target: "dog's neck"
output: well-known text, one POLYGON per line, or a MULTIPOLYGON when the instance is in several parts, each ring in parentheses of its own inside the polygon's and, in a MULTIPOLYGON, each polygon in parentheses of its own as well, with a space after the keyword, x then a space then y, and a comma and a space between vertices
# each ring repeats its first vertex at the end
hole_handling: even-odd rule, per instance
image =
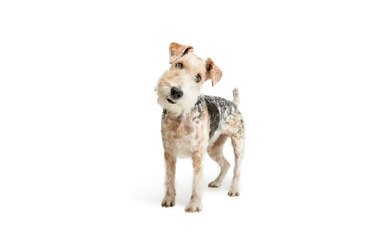
POLYGON ((187 117, 191 117, 192 113, 198 110, 198 112, 202 112, 202 100, 204 100, 204 95, 200 95, 198 98, 198 99, 194 106, 188 111, 186 111, 180 114, 177 114, 173 112, 166 110, 168 109, 163 109, 162 119, 163 117, 163 119, 168 116, 169 119, 172 119, 177 121, 180 122, 185 118, 187 117))

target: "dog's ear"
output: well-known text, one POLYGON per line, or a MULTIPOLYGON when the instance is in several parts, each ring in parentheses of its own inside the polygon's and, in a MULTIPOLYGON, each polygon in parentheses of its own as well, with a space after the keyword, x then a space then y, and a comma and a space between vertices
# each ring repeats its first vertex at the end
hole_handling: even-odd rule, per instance
POLYGON ((177 60, 179 58, 188 53, 193 51, 193 47, 192 46, 177 44, 179 43, 172 42, 169 47, 170 57, 170 64, 171 64, 177 60))
POLYGON ((208 58, 206 61, 206 65, 207 77, 208 75, 207 79, 211 79, 212 81, 212 86, 213 86, 220 80, 222 76, 222 72, 218 66, 213 62, 211 58, 208 58))

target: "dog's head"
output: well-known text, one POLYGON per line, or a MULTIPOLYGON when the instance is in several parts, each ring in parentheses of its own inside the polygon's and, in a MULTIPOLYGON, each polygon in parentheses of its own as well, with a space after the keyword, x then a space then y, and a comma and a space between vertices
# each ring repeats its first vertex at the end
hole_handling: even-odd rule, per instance
POLYGON ((221 78, 223 76, 221 71, 210 58, 203 60, 193 53, 193 47, 172 42, 169 47, 171 68, 163 74, 159 80, 156 90, 158 95, 158 102, 163 108, 176 114, 177 115, 190 111, 197 101, 200 94, 200 90, 204 82, 211 79, 213 87, 221 78))

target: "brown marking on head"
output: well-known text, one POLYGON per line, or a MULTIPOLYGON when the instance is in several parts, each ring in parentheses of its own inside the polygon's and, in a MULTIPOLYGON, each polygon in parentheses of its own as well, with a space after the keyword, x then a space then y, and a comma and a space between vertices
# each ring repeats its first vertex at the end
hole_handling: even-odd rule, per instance
POLYGON ((211 58, 208 58, 206 61, 206 67, 207 75, 207 79, 211 79, 212 81, 212 86, 213 86, 220 80, 222 76, 222 72, 218 66, 213 62, 211 58))
POLYGON ((169 47, 170 57, 170 64, 174 63, 175 61, 188 53, 193 51, 193 47, 192 46, 177 44, 179 43, 172 42, 169 47))

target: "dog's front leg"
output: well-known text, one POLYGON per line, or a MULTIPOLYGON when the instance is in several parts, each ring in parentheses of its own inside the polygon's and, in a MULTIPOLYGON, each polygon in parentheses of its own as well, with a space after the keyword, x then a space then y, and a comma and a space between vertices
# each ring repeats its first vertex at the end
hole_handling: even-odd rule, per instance
POLYGON ((198 153, 194 153, 192 157, 194 173, 193 179, 192 192, 191 200, 185 209, 186 212, 200 212, 202 209, 201 199, 202 193, 202 171, 203 173, 202 158, 203 154, 196 152, 198 153))
POLYGON ((176 158, 173 154, 166 152, 164 154, 166 166, 166 178, 165 182, 166 188, 166 193, 161 205, 164 207, 171 207, 175 205, 175 198, 176 194, 175 187, 175 178, 176 162, 176 158))

